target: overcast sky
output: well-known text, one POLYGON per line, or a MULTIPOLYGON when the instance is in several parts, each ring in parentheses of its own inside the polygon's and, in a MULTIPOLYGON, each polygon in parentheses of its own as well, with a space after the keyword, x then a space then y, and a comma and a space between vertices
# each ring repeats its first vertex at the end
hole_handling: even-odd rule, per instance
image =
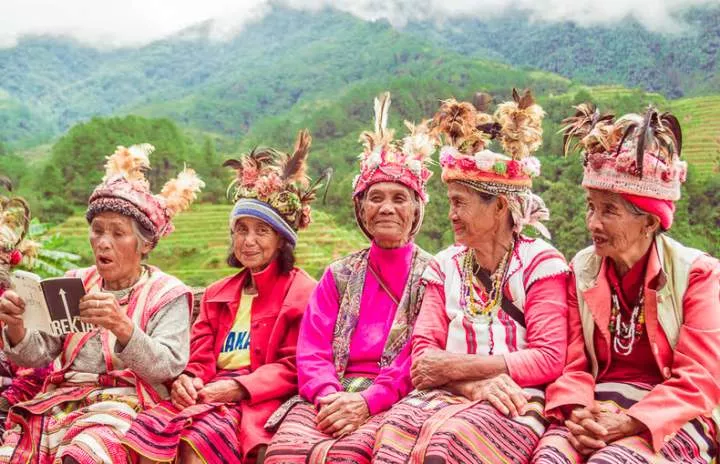
MULTIPOLYGON (((239 31, 244 23, 261 18, 270 8, 270 0, 0 0, 0 47, 12 47, 20 36, 27 34, 68 35, 95 46, 133 46, 142 45, 204 20, 214 19, 213 35, 220 40, 239 31)), ((314 10, 330 6, 369 20, 384 18, 400 28, 409 20, 432 19, 447 21, 460 17, 488 18, 504 12, 522 10, 530 14, 533 19, 543 21, 572 20, 582 25, 609 24, 629 16, 634 17, 650 30, 678 32, 684 30, 677 13, 688 5, 720 4, 720 0, 273 0, 297 9, 314 10)))

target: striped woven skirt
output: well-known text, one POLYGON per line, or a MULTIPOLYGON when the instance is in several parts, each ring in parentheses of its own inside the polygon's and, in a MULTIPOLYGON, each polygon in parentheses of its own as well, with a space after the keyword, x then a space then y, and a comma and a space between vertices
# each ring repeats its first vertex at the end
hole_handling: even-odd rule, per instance
POLYGON ((28 463, 47 464, 58 462, 66 456, 84 464, 98 463, 127 463, 128 455, 120 440, 140 408, 135 387, 119 387, 103 388, 96 386, 79 386, 75 387, 60 387, 50 392, 40 394, 33 400, 16 405, 10 409, 4 443, 0 448, 0 463, 28 463))
POLYGON ((123 443, 139 455, 160 462, 170 462, 175 459, 180 443, 183 442, 190 446, 205 463, 243 462, 244 458, 238 435, 241 430, 242 412, 238 404, 200 404, 188 407, 181 411, 174 407, 168 400, 138 415, 130 428, 123 438, 123 443))
MULTIPOLYGON (((716 436, 716 426, 710 418, 700 417, 685 424, 671 440, 657 454, 653 451, 648 433, 618 440, 601 449, 588 458, 581 456, 572 446, 567 438, 569 431, 565 426, 551 425, 540 441, 533 460, 533 464, 567 464, 571 463, 620 464, 680 463, 687 464, 713 463, 718 451, 716 436)), ((611 407, 629 408, 642 398, 653 387, 647 384, 607 382, 596 384, 595 399, 611 407)))
POLYGON ((373 461, 380 463, 521 463, 528 463, 540 437, 543 433, 547 424, 542 414, 544 407, 544 394, 540 389, 524 389, 531 395, 525 415, 508 419, 487 402, 472 402, 442 390, 434 390, 427 392, 413 392, 389 411, 376 436, 373 461))
POLYGON ((311 463, 316 464, 329 463, 362 464, 370 462, 376 433, 384 417, 383 413, 373 416, 355 431, 343 437, 336 439, 316 429, 316 421, 317 411, 312 403, 302 402, 293 406, 283 421, 268 447, 265 458, 265 464, 288 464, 311 463))

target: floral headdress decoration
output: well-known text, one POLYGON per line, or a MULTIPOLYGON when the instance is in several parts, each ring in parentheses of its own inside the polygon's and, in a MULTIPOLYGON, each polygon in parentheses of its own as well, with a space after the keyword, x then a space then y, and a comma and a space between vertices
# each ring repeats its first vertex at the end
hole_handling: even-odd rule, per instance
POLYGON ((563 120, 564 148, 565 155, 574 148, 579 148, 583 153, 584 175, 582 185, 586 187, 663 200, 675 201, 680 198, 680 188, 687 176, 687 163, 680 159, 682 144, 682 132, 678 119, 670 113, 661 113, 651 106, 643 114, 627 114, 615 120, 613 114, 602 114, 591 102, 576 106, 576 115, 563 120))
MULTIPOLYGON (((540 175, 540 161, 532 155, 542 144, 542 120, 545 113, 535 101, 531 91, 527 90, 521 94, 513 88, 513 100, 500 104, 493 115, 480 111, 471 102, 459 102, 454 99, 444 101, 433 119, 433 132, 445 142, 440 152, 440 160, 443 182, 460 181, 482 186, 483 190, 496 194, 528 191, 532 184, 532 178, 540 175), (493 140, 498 140, 503 153, 496 153, 487 148, 493 140)), ((480 100, 487 102, 487 97, 480 100)))
MULTIPOLYGON (((0 197, 0 296, 10 285, 10 271, 24 259, 30 263, 38 255, 39 244, 27 238, 31 217, 30 207, 24 198, 15 196, 4 196, 0 197)), ((12 185, 8 178, 0 176, 0 185, 4 186, 8 191, 12 191, 12 185)))
POLYGON ((153 248, 159 239, 171 233, 174 229, 172 218, 177 214, 188 209, 197 196, 197 194, 205 185, 192 169, 185 167, 176 178, 167 182, 159 194, 154 195, 144 174, 150 167, 149 157, 155 149, 152 145, 146 143, 127 147, 119 146, 115 152, 106 158, 105 175, 90 197, 86 217, 89 223, 98 214, 105 211, 111 211, 131 217, 151 235, 153 248))
POLYGON ((312 140, 309 131, 305 129, 299 131, 293 152, 288 154, 272 148, 256 148, 237 159, 229 159, 222 165, 234 169, 237 174, 227 190, 236 204, 231 215, 231 228, 237 218, 245 215, 257 217, 266 221, 294 245, 297 239, 297 231, 308 227, 311 222, 311 204, 317 197, 317 192, 323 181, 329 177, 331 171, 327 171, 313 184, 307 174, 307 161, 312 140))
POLYGON ((403 139, 398 141, 394 140, 394 130, 387 128, 388 114, 391 100, 389 91, 374 99, 374 106, 375 118, 373 131, 366 131, 361 134, 359 141, 363 143, 364 151, 359 155, 360 163, 360 172, 354 180, 354 189, 353 196, 356 197, 372 185, 379 182, 395 182, 403 184, 418 194, 423 203, 427 203, 428 197, 425 186, 432 173, 428 168, 432 154, 436 151, 437 139, 430 131, 427 120, 417 124, 405 121, 405 125, 409 132, 403 139))

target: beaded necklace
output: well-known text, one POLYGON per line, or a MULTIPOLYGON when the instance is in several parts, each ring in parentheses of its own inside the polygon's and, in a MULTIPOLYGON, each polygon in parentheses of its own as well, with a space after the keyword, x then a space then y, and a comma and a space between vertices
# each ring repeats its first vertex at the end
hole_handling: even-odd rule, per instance
POLYGON ((465 307, 466 313, 472 318, 483 316, 488 318, 489 344, 489 354, 492 355, 494 350, 494 338, 492 328, 494 318, 493 313, 496 308, 501 305, 503 295, 502 290, 506 276, 511 255, 514 249, 515 242, 513 239, 508 250, 503 256, 495 271, 491 274, 491 280, 492 284, 490 289, 481 288, 481 292, 482 297, 476 300, 473 292, 476 271, 479 267, 475 260, 474 251, 469 249, 464 258, 463 263, 463 275, 461 294, 464 295, 466 304, 465 307))
POLYGON ((617 294, 615 290, 611 288, 611 314, 609 326, 609 330, 613 338, 613 348, 616 353, 626 356, 631 354, 637 341, 642 335, 644 331, 645 318, 644 297, 644 287, 641 287, 640 293, 637 304, 633 308, 628 322, 623 322, 622 313, 617 294))

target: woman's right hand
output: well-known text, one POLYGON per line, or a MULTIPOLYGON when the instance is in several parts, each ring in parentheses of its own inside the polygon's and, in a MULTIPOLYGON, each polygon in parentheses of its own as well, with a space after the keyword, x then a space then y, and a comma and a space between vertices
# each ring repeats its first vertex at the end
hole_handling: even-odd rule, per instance
POLYGON ((475 384, 475 391, 474 400, 483 400, 487 401, 495 407, 498 411, 507 416, 513 417, 524 415, 526 406, 530 395, 522 390, 522 389, 508 374, 501 374, 492 378, 479 381, 475 384))
POLYGON ((171 394, 171 400, 174 406, 180 409, 184 409, 190 406, 197 404, 198 392, 205 386, 201 378, 188 376, 187 374, 182 374, 172 383, 171 394))
POLYGON ((0 320, 6 324, 7 328, 7 335, 12 346, 16 345, 22 341, 25 335, 25 329, 24 322, 22 317, 25 311, 25 302, 21 297, 11 290, 6 290, 0 299, 0 320))

